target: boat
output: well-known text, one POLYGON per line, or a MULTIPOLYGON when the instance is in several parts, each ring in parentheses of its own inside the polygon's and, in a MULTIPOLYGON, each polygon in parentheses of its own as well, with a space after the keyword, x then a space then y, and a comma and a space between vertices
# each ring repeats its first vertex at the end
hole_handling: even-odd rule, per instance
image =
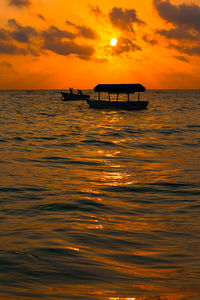
POLYGON ((77 100, 85 100, 90 98, 90 96, 86 94, 83 94, 81 90, 77 90, 77 91, 76 95, 74 92, 73 94, 73 89, 71 88, 70 87, 69 92, 61 92, 62 96, 62 100, 64 101, 77 100))
POLYGON ((89 107, 99 109, 116 109, 133 110, 137 110, 146 109, 148 105, 148 101, 141 101, 140 98, 140 92, 145 92, 146 88, 143 85, 139 84, 98 84, 98 85, 94 87, 94 92, 98 92, 98 99, 86 99, 87 103, 88 103, 89 107), (135 94, 133 93, 138 93, 138 95, 137 100, 133 100, 131 96, 131 94, 135 94), (101 94, 102 93, 108 93, 108 95, 107 99, 102 99, 101 94), (114 97, 113 94, 117 94, 114 97), (123 96, 126 95, 125 97, 123 96))

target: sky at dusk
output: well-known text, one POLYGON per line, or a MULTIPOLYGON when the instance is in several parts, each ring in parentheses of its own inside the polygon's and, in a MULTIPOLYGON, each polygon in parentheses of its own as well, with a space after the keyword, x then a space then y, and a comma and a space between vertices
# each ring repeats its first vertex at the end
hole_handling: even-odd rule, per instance
POLYGON ((64 89, 69 87, 85 89, 89 89, 100 83, 140 83, 150 89, 200 89, 200 0, 117 0, 113 1, 101 0, 75 0, 71 1, 63 0, 0 0, 0 89, 64 89), (116 46, 112 46, 110 42, 113 38, 117 39, 116 46))

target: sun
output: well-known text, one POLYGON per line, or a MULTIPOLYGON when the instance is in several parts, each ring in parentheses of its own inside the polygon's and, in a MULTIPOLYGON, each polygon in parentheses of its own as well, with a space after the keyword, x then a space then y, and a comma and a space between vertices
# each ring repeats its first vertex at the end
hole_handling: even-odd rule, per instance
POLYGON ((112 46, 116 46, 116 45, 118 41, 116 38, 114 38, 110 40, 110 45, 112 46))

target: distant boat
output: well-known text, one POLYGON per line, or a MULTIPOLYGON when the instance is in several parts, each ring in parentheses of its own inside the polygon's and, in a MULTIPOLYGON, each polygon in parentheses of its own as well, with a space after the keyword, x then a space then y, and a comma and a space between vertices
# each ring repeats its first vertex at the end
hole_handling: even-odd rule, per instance
POLYGON ((75 93, 73 93, 72 87, 71 89, 70 87, 69 92, 61 92, 63 99, 62 99, 63 101, 78 100, 85 100, 90 98, 90 96, 86 94, 83 94, 81 90, 77 90, 77 91, 76 95, 75 93))
POLYGON ((94 87, 94 92, 98 92, 98 100, 90 99, 86 99, 87 102, 91 108, 104 109, 118 109, 133 110, 137 110, 146 109, 148 105, 148 101, 141 101, 140 98, 140 92, 145 92, 145 87, 140 84, 100 84, 94 87), (130 99, 130 94, 133 94, 137 92, 138 94, 138 99, 134 101, 130 99), (106 100, 101 98, 101 92, 106 93, 108 93, 108 97, 106 100), (125 100, 123 97, 123 99, 119 97, 119 94, 126 94, 127 96, 125 100), (116 94, 116 98, 111 97, 112 94, 116 94))

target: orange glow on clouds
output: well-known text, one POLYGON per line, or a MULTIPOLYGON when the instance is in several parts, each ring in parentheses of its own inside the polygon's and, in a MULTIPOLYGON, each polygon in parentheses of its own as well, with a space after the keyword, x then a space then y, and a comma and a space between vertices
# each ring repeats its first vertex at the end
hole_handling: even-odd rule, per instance
POLYGON ((8 0, 6 5, 0 2, 0 89, 21 88, 59 88, 63 89, 69 86, 76 88, 91 88, 100 82, 109 83, 111 78, 114 83, 131 82, 140 82, 148 88, 199 88, 200 84, 199 66, 200 62, 200 31, 198 23, 200 11, 199 0, 193 0, 193 5, 187 0, 168 0, 170 10, 173 14, 165 13, 164 0, 146 0, 145 5, 135 0, 121 1, 109 1, 102 0, 100 4, 97 0, 93 1, 92 5, 85 0, 75 0, 71 3, 61 0, 57 4, 54 0, 35 3, 33 0, 15 1, 8 0), (186 17, 181 17, 181 9, 183 3, 186 17), (192 16, 196 15, 196 19, 192 16))

